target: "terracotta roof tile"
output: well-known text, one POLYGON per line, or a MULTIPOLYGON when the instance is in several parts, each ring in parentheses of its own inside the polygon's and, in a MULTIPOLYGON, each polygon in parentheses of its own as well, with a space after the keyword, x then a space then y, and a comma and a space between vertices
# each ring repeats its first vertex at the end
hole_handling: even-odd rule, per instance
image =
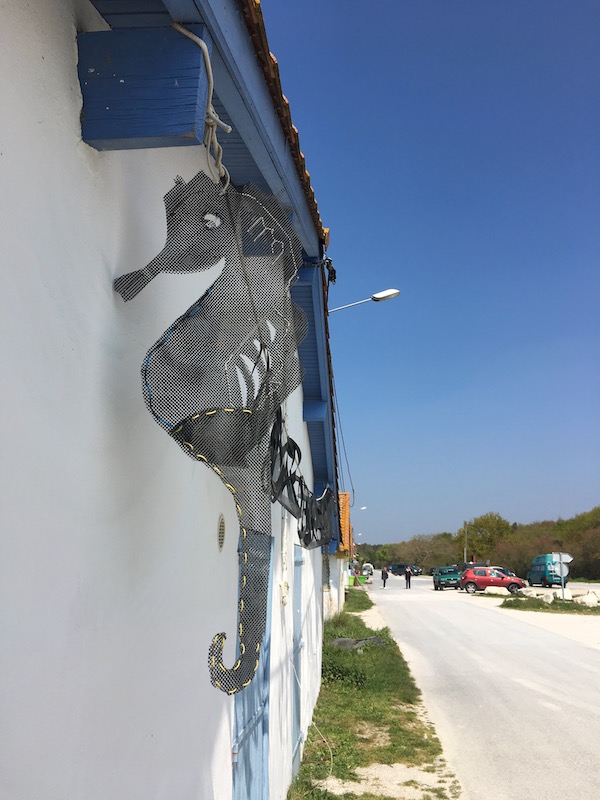
POLYGON ((310 181, 310 174, 306 169, 304 156, 300 149, 298 129, 293 125, 289 103, 282 90, 277 59, 269 49, 260 0, 237 0, 243 18, 245 22, 260 65, 273 101, 274 106, 291 151, 305 196, 319 239, 323 245, 327 247, 329 235, 329 229, 324 228, 322 223, 314 193, 310 181))

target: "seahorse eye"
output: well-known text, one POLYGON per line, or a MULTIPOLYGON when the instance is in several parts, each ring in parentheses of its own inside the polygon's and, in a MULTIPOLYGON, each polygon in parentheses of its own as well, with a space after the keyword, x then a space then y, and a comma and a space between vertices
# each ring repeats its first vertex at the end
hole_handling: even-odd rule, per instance
POLYGON ((219 227, 221 224, 221 218, 214 214, 208 213, 203 216, 204 223, 204 227, 210 229, 219 227))

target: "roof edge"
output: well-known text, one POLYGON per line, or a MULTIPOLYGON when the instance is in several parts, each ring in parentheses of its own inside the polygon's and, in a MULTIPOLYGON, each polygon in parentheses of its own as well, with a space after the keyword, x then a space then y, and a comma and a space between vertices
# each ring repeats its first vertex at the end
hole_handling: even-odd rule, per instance
POLYGON ((260 0, 236 0, 245 23, 278 118, 292 155, 307 204, 319 239, 324 248, 328 247, 330 229, 323 226, 309 172, 306 168, 305 157, 300 148, 299 133, 292 120, 289 102, 283 93, 277 60, 269 48, 260 0))

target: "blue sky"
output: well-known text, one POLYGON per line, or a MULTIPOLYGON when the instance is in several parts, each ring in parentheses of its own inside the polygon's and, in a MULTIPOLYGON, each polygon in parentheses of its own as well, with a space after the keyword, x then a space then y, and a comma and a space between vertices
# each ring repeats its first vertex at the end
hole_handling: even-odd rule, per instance
POLYGON ((464 520, 493 510, 516 523, 573 516, 600 503, 600 7, 595 0, 379 0, 261 0, 270 47, 275 54, 325 226, 331 227, 330 254, 339 277, 330 294, 330 307, 358 300, 391 286, 401 289, 401 297, 382 304, 370 303, 333 314, 329 319, 336 389, 350 476, 339 440, 343 489, 354 490, 353 525, 366 542, 400 541, 415 534, 457 530, 464 520))

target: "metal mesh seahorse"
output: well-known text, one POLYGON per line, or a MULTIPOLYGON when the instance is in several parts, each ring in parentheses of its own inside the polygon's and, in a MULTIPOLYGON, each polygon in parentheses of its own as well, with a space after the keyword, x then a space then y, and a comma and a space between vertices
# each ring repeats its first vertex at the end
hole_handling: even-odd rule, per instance
POLYGON ((230 694, 240 690, 252 680, 257 666, 266 623, 271 544, 271 487, 265 480, 272 424, 283 401, 301 383, 302 373, 296 351, 306 327, 302 311, 291 302, 290 288, 301 262, 301 248, 286 211, 276 199, 251 186, 240 189, 230 185, 225 192, 201 172, 186 184, 181 178, 165 197, 167 240, 162 251, 143 269, 120 277, 113 284, 125 301, 133 299, 159 272, 184 272, 207 269, 224 257, 223 271, 203 296, 178 318, 149 350, 142 366, 142 383, 146 405, 156 420, 193 460, 206 464, 218 475, 233 496, 240 522, 239 565, 238 657, 230 669, 223 664, 224 633, 215 634, 209 649, 209 669, 213 685, 230 694))

